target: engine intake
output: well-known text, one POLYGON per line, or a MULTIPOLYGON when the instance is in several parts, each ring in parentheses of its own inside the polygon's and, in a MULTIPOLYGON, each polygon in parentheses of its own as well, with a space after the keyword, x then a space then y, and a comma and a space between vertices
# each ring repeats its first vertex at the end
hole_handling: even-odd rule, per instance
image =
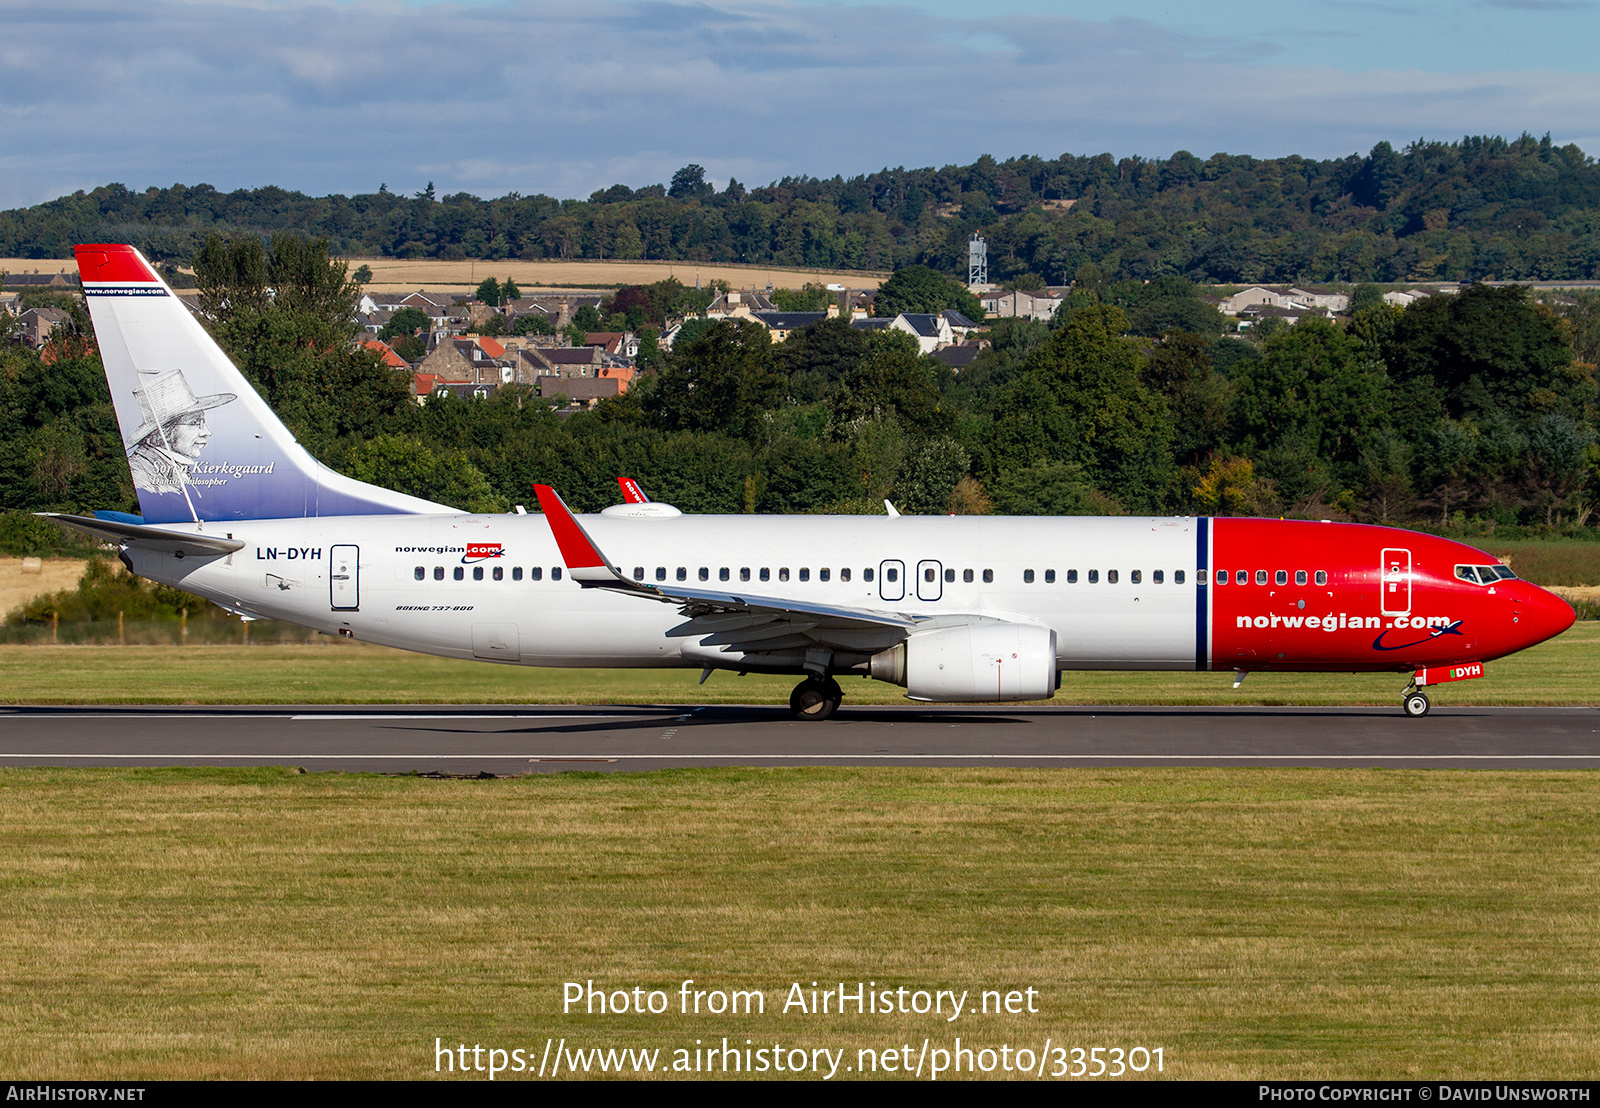
POLYGON ((1055 630, 1039 625, 992 622, 935 628, 912 633, 905 641, 870 658, 871 677, 905 687, 913 699, 943 702, 985 702, 1050 699, 1058 685, 1055 630))

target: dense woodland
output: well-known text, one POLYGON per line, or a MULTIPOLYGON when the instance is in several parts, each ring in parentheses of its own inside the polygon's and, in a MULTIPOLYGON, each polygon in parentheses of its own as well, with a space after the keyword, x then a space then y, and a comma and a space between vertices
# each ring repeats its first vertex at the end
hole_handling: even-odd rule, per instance
POLYGON ((391 191, 315 198, 273 187, 223 193, 203 184, 133 191, 114 184, 0 215, 0 257, 64 258, 77 241, 131 242, 162 262, 188 262, 210 234, 326 238, 336 254, 455 258, 636 258, 888 270, 915 263, 963 276, 969 234, 987 237, 993 281, 1065 283, 1088 263, 1112 279, 1151 279, 1170 274, 1203 283, 1600 279, 1600 167, 1580 149, 1524 135, 1516 140, 1472 136, 1453 143, 1418 141, 1398 151, 1385 141, 1366 155, 1320 161, 1294 156, 1269 160, 1218 153, 1205 161, 1183 150, 1164 160, 1094 156, 983 158, 968 166, 888 170, 849 179, 794 178, 751 189, 734 180, 717 192, 698 166, 687 166, 667 185, 610 187, 579 201, 513 194, 487 201, 465 193, 436 197, 432 185, 410 196, 391 191))
MULTIPOLYGON (((895 332, 863 332, 829 319, 772 346, 764 329, 744 322, 706 322, 648 360, 647 370, 624 396, 566 418, 523 390, 504 387, 489 401, 438 397, 419 407, 408 393, 408 380, 353 344, 350 315, 358 290, 322 245, 282 236, 266 248, 254 237, 202 251, 197 271, 215 335, 313 454, 348 474, 471 510, 496 511, 530 501, 534 481, 552 483, 580 510, 615 503, 617 475, 637 476, 651 495, 692 512, 881 512, 884 497, 908 512, 1267 514, 1402 523, 1475 534, 1498 528, 1588 534, 1600 481, 1594 360, 1600 355, 1600 294, 1550 308, 1519 287, 1477 286, 1396 309, 1359 286, 1349 322, 1263 323, 1249 340, 1222 333, 1223 321, 1182 277, 1113 282, 1088 270, 1052 324, 1007 320, 991 325, 992 348, 956 375, 895 332)), ((89 322, 81 308, 41 355, 14 343, 0 347, 0 508, 15 510, 137 508, 89 322)), ((621 290, 605 310, 650 300, 649 290, 621 290)))

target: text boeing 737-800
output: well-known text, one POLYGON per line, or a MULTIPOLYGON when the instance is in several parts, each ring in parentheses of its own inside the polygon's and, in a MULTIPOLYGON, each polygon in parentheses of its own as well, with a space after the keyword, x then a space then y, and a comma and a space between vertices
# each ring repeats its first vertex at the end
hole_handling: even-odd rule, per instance
POLYGON ((120 545, 122 559, 137 575, 193 591, 246 618, 275 618, 378 644, 453 657, 538 666, 687 667, 801 675, 790 704, 797 718, 826 719, 843 699, 835 675, 863 674, 902 685, 918 701, 969 702, 1049 699, 1070 669, 1391 671, 1415 674, 1402 700, 1409 715, 1427 712, 1426 684, 1480 675, 1483 663, 1547 640, 1572 625, 1572 608, 1473 547, 1417 533, 1355 524, 1215 518, 777 517, 684 515, 625 486, 628 503, 579 519, 549 486, 535 486, 544 515, 474 515, 355 481, 319 465, 298 443, 135 249, 120 245, 78 246, 79 267, 143 514, 53 518, 120 545))

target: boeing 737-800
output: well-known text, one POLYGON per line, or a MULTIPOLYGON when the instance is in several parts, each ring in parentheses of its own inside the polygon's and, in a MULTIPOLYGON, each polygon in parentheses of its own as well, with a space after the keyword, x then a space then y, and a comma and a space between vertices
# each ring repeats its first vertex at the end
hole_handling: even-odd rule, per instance
POLYGON ((625 487, 628 502, 589 516, 574 516, 550 486, 535 486, 543 514, 475 515, 356 481, 325 468, 304 450, 138 252, 127 245, 78 246, 78 263, 142 512, 53 517, 116 544, 132 573, 204 596, 242 617, 281 619, 340 636, 443 656, 534 666, 686 667, 800 675, 790 706, 799 719, 827 719, 843 699, 836 676, 856 673, 900 684, 917 701, 971 702, 1049 699, 1070 670, 1390 671, 1413 674, 1401 701, 1408 715, 1427 712, 1426 684, 1480 675, 1483 663, 1544 641, 1572 625, 1573 609, 1481 551, 1444 539, 1396 529, 1341 523, 1222 518, 687 516, 625 487))

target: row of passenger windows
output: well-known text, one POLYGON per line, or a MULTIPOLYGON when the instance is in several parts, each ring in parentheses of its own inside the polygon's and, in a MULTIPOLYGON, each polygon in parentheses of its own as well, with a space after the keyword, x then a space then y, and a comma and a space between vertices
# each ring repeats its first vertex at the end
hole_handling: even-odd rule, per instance
MULTIPOLYGON (((535 566, 527 570, 528 579, 534 581, 542 581, 545 567, 535 566)), ((492 580, 499 581, 504 580, 507 574, 506 567, 496 566, 491 569, 492 580)), ((476 581, 485 580, 485 567, 478 565, 471 568, 472 579, 476 581)), ((512 581, 521 581, 524 577, 524 568, 519 566, 510 568, 509 574, 512 581)), ((446 571, 444 566, 435 566, 432 570, 432 578, 437 581, 445 580, 446 571)), ((417 565, 414 569, 414 580, 424 581, 428 575, 426 567, 417 565)), ((549 568, 550 580, 559 581, 563 576, 563 569, 559 566, 549 568)), ((453 580, 460 581, 465 580, 465 567, 455 566, 452 570, 453 580)))
MULTIPOLYGON (((1250 583, 1251 571, 1245 570, 1233 571, 1233 582, 1239 585, 1246 585, 1250 583)), ((1215 573, 1214 581, 1217 586, 1224 586, 1230 583, 1230 570, 1218 569, 1215 573)), ((1277 586, 1288 585, 1288 570, 1277 570, 1272 572, 1271 579, 1277 586)), ((1262 586, 1269 584, 1269 570, 1255 570, 1254 575, 1255 584, 1262 586)), ((1306 586, 1308 579, 1308 571, 1298 569, 1294 574, 1294 583, 1298 586, 1306 586)), ((1314 575, 1315 584, 1319 586, 1327 585, 1328 577, 1326 571, 1317 570, 1314 575)))
MULTIPOLYGON (((1093 584, 1101 583, 1101 572, 1097 569, 1088 569, 1085 574, 1086 583, 1093 584)), ((1129 570, 1129 583, 1137 585, 1145 583, 1142 569, 1129 570)), ((1105 583, 1110 584, 1118 584, 1120 580, 1119 570, 1109 568, 1105 573, 1105 583)), ((1159 569, 1151 571, 1150 580, 1152 584, 1160 585, 1165 583, 1165 571, 1159 569)), ((1064 578, 1067 584, 1079 584, 1079 571, 1075 569, 1067 569, 1064 578)), ((1057 579, 1057 570, 1047 568, 1043 573, 1043 582, 1052 585, 1057 579)), ((1180 569, 1173 572, 1172 578, 1174 584, 1184 584, 1186 579, 1185 571, 1180 569)), ((1034 569, 1024 569, 1023 574, 1023 582, 1030 584, 1036 581, 1034 569)))

